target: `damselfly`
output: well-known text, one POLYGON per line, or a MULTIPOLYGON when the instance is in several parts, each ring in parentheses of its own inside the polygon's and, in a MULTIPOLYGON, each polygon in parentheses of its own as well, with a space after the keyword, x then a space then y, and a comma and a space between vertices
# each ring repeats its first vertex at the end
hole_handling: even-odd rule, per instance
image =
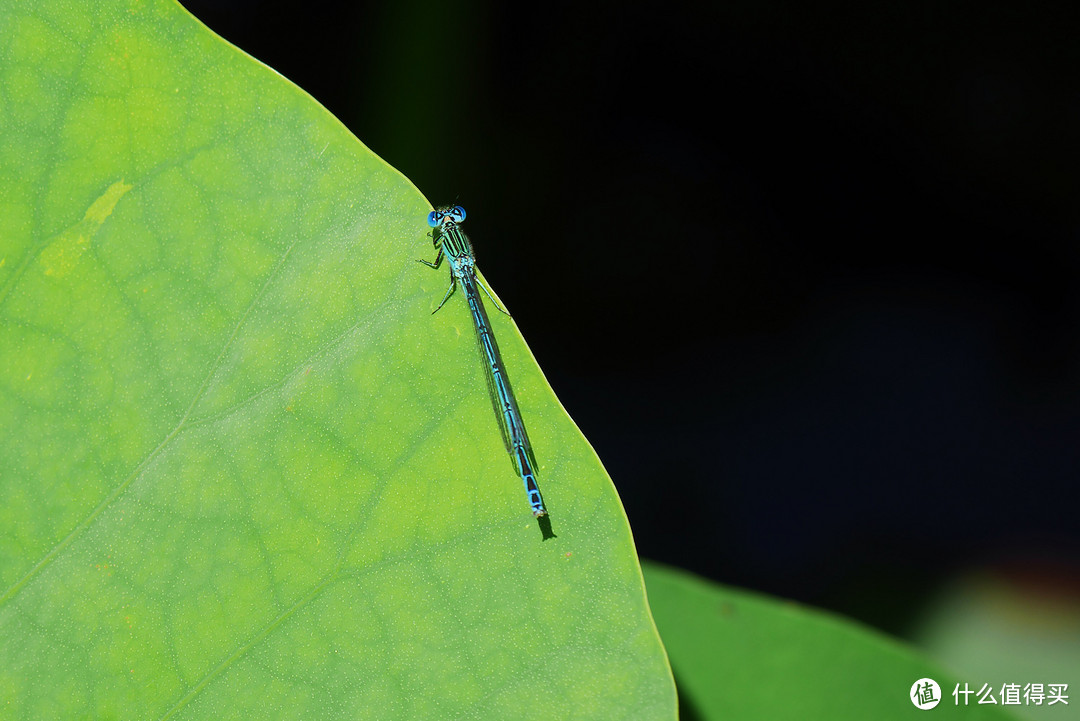
POLYGON ((441 309, 460 284, 470 310, 482 359, 490 397, 502 434, 504 443, 517 473, 523 482, 533 515, 540 520, 545 539, 552 536, 545 506, 536 479, 536 460, 486 312, 477 288, 482 288, 498 309, 508 315, 478 278, 475 271, 475 256, 471 243, 460 227, 466 216, 465 210, 458 205, 430 211, 427 223, 433 228, 432 237, 437 254, 434 264, 423 259, 419 261, 432 268, 439 268, 445 258, 450 263, 451 283, 443 299, 433 313, 441 309))

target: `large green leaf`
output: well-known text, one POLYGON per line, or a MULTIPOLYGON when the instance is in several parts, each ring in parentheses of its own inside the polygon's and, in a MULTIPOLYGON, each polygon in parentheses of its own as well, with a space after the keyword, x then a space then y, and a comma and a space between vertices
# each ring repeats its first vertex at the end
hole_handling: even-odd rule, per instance
MULTIPOLYGON (((707 582, 687 573, 651 563, 643 565, 651 605, 679 684, 683 721, 709 720, 772 721, 819 719, 851 721, 940 718, 974 721, 1009 721, 1015 718, 996 705, 979 705, 975 695, 968 696, 969 705, 957 704, 952 694, 956 684, 966 682, 940 670, 897 642, 871 630, 820 611, 707 582), (920 711, 908 697, 913 683, 928 677, 938 682, 943 697, 935 708, 920 711)), ((970 682, 967 688, 977 692, 981 685, 970 682)))
POLYGON ((0 3, 0 717, 33 719, 364 718, 674 718, 674 688, 646 603, 626 518, 598 459, 557 401, 509 318, 493 317, 541 465, 540 478, 557 537, 543 542, 506 455, 486 394, 467 311, 459 297, 432 317, 449 279, 414 262, 433 253, 424 218, 430 206, 408 181, 367 150, 318 104, 278 75, 229 46, 168 0, 33 1, 0 3))

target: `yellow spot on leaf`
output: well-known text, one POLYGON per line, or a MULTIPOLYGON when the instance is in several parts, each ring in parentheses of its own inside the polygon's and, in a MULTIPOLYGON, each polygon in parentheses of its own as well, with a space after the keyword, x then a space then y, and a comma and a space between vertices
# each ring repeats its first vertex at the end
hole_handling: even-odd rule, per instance
POLYGON ((61 232, 42 250, 40 259, 46 276, 62 277, 72 270, 89 245, 95 233, 111 214, 117 203, 133 186, 118 180, 90 205, 81 221, 61 232))
POLYGON ((111 185, 99 198, 94 201, 86 212, 85 219, 94 221, 100 226, 108 217, 121 197, 134 187, 130 184, 126 184, 121 180, 111 185))

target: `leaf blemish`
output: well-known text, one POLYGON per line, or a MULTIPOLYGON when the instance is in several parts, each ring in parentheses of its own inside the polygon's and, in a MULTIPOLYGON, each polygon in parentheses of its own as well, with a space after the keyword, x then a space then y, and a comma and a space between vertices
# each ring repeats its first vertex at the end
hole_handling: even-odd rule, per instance
POLYGON ((84 220, 95 220, 99 227, 109 216, 122 196, 132 189, 134 185, 126 184, 121 180, 114 183, 98 198, 92 203, 86 212, 84 220))
POLYGON ((121 197, 134 187, 121 180, 114 183, 89 206, 82 220, 58 234, 42 251, 40 257, 45 275, 61 277, 70 272, 89 245, 95 233, 110 215, 121 197))

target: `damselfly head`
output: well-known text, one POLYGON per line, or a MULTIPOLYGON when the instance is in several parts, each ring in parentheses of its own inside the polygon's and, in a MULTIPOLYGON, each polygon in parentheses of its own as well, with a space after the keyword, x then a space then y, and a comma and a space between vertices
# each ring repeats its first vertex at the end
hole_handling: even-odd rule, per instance
POLYGON ((430 227, 434 228, 448 221, 459 223, 463 222, 466 216, 466 211, 460 206, 455 206, 451 207, 444 207, 430 212, 427 221, 430 227))

